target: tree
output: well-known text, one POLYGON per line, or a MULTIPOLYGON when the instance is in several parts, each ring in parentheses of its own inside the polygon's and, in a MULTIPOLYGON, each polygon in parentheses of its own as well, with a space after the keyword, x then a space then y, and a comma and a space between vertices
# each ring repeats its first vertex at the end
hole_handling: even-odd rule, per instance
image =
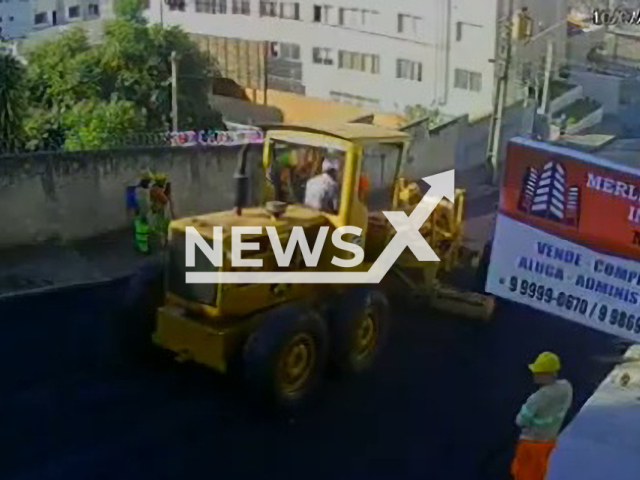
POLYGON ((141 24, 146 24, 146 20, 143 14, 144 9, 142 0, 116 0, 115 7, 116 17, 141 24))
POLYGON ((430 110, 422 105, 416 104, 418 105, 410 105, 405 108, 405 116, 408 124, 425 118, 427 125, 429 129, 438 124, 441 119, 441 116, 439 110, 430 110))
POLYGON ((429 112, 428 112, 427 108, 419 104, 414 105, 408 105, 405 109, 405 116, 408 124, 414 121, 418 120, 427 116, 429 112))
POLYGON ((48 109, 58 108, 63 110, 71 107, 76 103, 88 98, 93 98, 99 95, 100 73, 85 32, 82 28, 75 28, 62 34, 58 39, 40 44, 27 54, 28 64, 28 70, 27 80, 29 91, 30 101, 34 107, 48 109))
POLYGON ((26 108, 26 92, 25 73, 24 68, 20 62, 12 56, 7 54, 0 54, 0 152, 5 151, 9 151, 20 147, 24 139, 24 119, 26 108))
POLYGON ((125 101, 115 101, 107 102, 94 100, 79 103, 64 115, 63 121, 66 131, 64 147, 69 151, 112 147, 120 145, 127 135, 144 131, 144 118, 133 103, 125 101))
POLYGON ((38 116, 27 121, 30 144, 35 147, 47 145, 63 145, 67 148, 92 147, 118 134, 138 129, 147 132, 167 131, 171 126, 171 52, 176 51, 179 61, 178 103, 181 129, 215 129, 223 126, 220 114, 212 108, 209 100, 213 79, 216 75, 187 34, 175 26, 167 29, 157 25, 150 26, 140 17, 142 9, 139 0, 117 0, 118 18, 105 23, 103 42, 98 45, 91 45, 84 30, 78 28, 65 32, 57 39, 36 46, 28 55, 27 85, 32 116, 38 116), (79 123, 85 114, 92 126, 83 129, 79 123), (43 138, 38 140, 38 130, 42 130, 43 138), (139 121, 133 121, 134 111, 139 121), (106 133, 109 128, 112 132, 111 137, 106 133))

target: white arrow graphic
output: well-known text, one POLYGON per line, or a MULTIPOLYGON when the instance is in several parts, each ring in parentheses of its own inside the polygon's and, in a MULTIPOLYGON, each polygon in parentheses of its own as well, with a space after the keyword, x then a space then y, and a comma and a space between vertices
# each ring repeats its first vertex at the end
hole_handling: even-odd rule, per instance
POLYGON ((379 257, 367 272, 218 272, 186 272, 186 283, 210 284, 215 283, 236 283, 246 284, 255 283, 272 284, 276 283, 301 284, 326 284, 330 283, 351 284, 378 284, 392 267, 405 248, 409 247, 419 261, 441 261, 426 240, 420 235, 419 230, 424 224, 443 198, 447 198, 451 202, 455 201, 454 170, 422 178, 431 187, 408 217, 405 212, 399 211, 383 212, 397 232, 379 257))

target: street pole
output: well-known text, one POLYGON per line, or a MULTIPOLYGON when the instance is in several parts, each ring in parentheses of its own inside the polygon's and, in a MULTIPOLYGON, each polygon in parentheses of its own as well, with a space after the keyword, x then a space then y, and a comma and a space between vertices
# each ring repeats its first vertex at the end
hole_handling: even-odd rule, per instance
POLYGON ((549 101, 551 74, 552 69, 553 65, 553 46, 554 46, 552 41, 548 41, 547 44, 546 62, 545 69, 545 75, 544 79, 542 101, 541 108, 541 112, 543 115, 547 115, 548 105, 549 101))
POLYGON ((178 105, 177 70, 177 55, 174 50, 171 54, 171 74, 172 96, 172 124, 173 132, 178 132, 178 105))
POLYGON ((162 28, 164 25, 163 19, 163 15, 164 7, 163 6, 166 0, 160 0, 160 24, 162 28))
POLYGON ((268 80, 269 60, 270 46, 270 42, 266 41, 263 44, 263 103, 265 106, 268 105, 267 93, 268 89, 268 80))
POLYGON ((491 124, 488 144, 487 149, 487 164, 492 174, 491 182, 495 185, 498 183, 499 177, 498 161, 500 150, 500 141, 504 111, 507 99, 508 89, 509 72, 511 65, 512 41, 512 33, 514 10, 514 0, 509 0, 508 7, 507 17, 500 26, 501 33, 496 66, 499 72, 496 89, 494 97, 494 111, 491 124))

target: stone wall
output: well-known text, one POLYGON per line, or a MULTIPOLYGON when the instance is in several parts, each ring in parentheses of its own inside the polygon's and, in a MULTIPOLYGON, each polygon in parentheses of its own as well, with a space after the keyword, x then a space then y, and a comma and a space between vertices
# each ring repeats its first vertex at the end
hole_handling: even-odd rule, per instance
MULTIPOLYGON (((176 214, 181 217, 232 207, 234 199, 234 186, 233 177, 240 147, 216 147, 208 148, 186 147, 177 148, 123 149, 119 150, 60 154, 41 154, 0 157, 0 248, 50 241, 65 241, 86 238, 127 227, 129 223, 126 212, 125 191, 127 186, 135 184, 139 173, 146 168, 167 173, 172 183, 176 214)), ((254 174, 261 165, 260 145, 250 146, 249 165, 254 188, 251 201, 256 201, 262 176, 254 174)))

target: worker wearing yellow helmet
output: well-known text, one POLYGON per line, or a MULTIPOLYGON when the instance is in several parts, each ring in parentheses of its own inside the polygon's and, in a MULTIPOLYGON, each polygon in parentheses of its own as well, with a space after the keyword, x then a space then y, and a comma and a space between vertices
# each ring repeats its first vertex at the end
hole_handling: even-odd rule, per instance
POLYGON ((149 227, 151 210, 150 189, 153 176, 149 170, 145 170, 140 173, 138 185, 133 188, 133 193, 131 201, 131 206, 134 212, 134 223, 135 245, 137 250, 146 254, 150 252, 149 241, 149 227))
POLYGON ((170 219, 167 209, 169 208, 173 217, 173 208, 171 198, 170 184, 167 175, 163 173, 157 173, 154 177, 154 183, 150 191, 151 207, 151 232, 153 236, 154 243, 158 243, 160 247, 164 247, 166 244, 170 219))
POLYGON ((566 380, 557 378, 561 367, 560 357, 551 352, 542 352, 529 367, 535 382, 540 388, 526 400, 516 418, 516 424, 522 430, 511 469, 514 480, 545 480, 549 458, 555 446, 556 440, 573 399, 573 392, 571 384, 566 380))

